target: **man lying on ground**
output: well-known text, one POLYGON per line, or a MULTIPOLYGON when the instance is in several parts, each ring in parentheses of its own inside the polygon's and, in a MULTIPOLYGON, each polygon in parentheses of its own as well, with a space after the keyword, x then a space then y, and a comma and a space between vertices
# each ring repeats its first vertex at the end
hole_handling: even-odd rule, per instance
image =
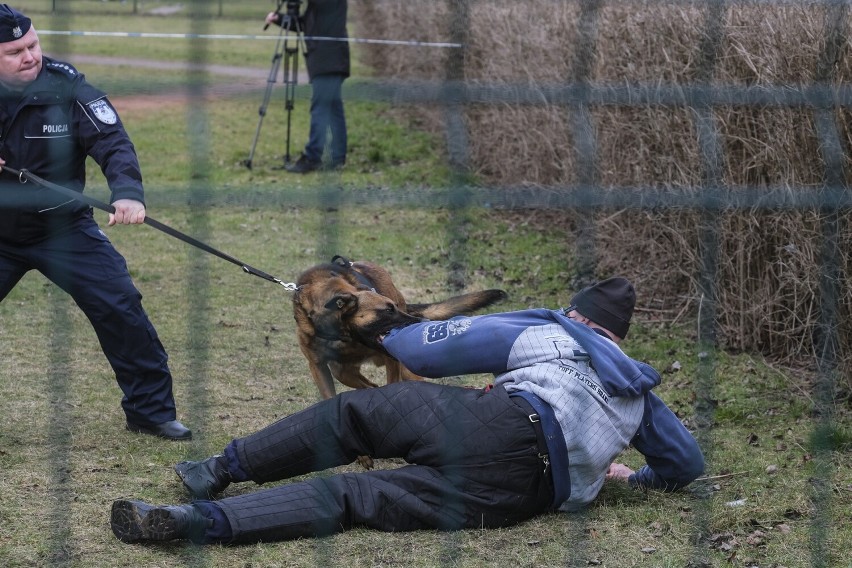
POLYGON ((231 441, 222 453, 199 462, 181 462, 174 468, 195 501, 186 505, 156 506, 133 500, 116 500, 111 509, 111 525, 115 535, 124 542, 188 539, 198 543, 251 543, 327 535, 360 526, 387 531, 505 527, 551 511, 579 509, 594 500, 607 477, 635 486, 671 491, 686 486, 703 472, 704 462, 700 447, 672 411, 651 391, 661 380, 656 370, 625 355, 618 346, 627 334, 635 303, 634 287, 624 278, 611 278, 580 291, 565 310, 537 309, 411 324, 376 338, 389 353, 419 375, 433 378, 476 373, 494 373, 494 385, 480 390, 413 380, 346 392, 287 417, 251 435, 231 441), (233 482, 267 483, 351 463, 358 455, 403 459, 409 464, 399 468, 323 476, 217 500, 210 500, 233 482), (613 460, 631 444, 646 457, 646 464, 636 472, 613 460))

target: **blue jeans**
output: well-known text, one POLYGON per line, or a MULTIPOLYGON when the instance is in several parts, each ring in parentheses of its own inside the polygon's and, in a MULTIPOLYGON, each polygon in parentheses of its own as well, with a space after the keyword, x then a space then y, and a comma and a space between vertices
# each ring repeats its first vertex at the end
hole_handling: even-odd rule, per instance
POLYGON ((330 154, 329 161, 332 166, 345 164, 347 145, 347 134, 344 110, 341 91, 345 77, 341 75, 319 75, 311 79, 312 91, 310 112, 311 116, 309 140, 306 145, 303 153, 306 158, 316 162, 321 161, 325 149, 328 143, 330 154), (328 142, 329 133, 332 139, 328 142))

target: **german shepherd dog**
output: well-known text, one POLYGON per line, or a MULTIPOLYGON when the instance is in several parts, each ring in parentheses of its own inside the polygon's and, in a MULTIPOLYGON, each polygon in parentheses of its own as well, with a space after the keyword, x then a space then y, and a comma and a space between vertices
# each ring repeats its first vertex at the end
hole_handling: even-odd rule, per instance
POLYGON ((361 365, 367 362, 386 367, 386 383, 423 379, 386 354, 376 339, 394 328, 429 319, 438 320, 471 313, 507 298, 505 291, 494 289, 464 294, 435 303, 409 304, 394 284, 389 273, 378 265, 368 262, 353 262, 336 255, 330 263, 316 265, 303 272, 297 279, 293 302, 299 345, 308 362, 313 379, 323 400, 335 396, 334 379, 351 388, 365 388, 378 386, 361 374, 361 365))

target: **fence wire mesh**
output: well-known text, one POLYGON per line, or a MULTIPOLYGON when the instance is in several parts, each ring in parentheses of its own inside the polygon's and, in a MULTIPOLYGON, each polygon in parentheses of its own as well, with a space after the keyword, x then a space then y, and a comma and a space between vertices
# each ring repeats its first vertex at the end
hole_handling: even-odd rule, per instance
MULTIPOLYGON (((695 272, 698 373, 694 384, 696 436, 707 456, 708 471, 713 469, 715 388, 719 346, 720 289, 724 215, 740 211, 817 213, 820 242, 817 290, 818 313, 813 352, 818 378, 813 384, 812 415, 808 425, 815 469, 811 497, 814 513, 810 525, 812 566, 830 566, 832 555, 830 516, 836 423, 835 408, 844 345, 841 303, 849 295, 845 240, 852 198, 848 183, 848 121, 852 107, 852 87, 837 75, 838 62, 849 48, 849 2, 839 0, 738 2, 710 1, 669 3, 673 10, 697 10, 704 20, 690 59, 692 81, 600 82, 596 75, 602 31, 609 22, 601 14, 615 3, 590 0, 572 3, 575 48, 566 74, 559 82, 470 80, 469 60, 482 55, 470 53, 474 12, 490 9, 487 0, 447 0, 439 4, 448 29, 434 31, 444 65, 435 76, 422 78, 383 76, 355 82, 345 89, 345 100, 387 104, 397 107, 438 109, 450 175, 447 187, 428 188, 337 187, 332 183, 320 189, 260 188, 236 193, 216 188, 211 180, 210 119, 205 101, 211 89, 220 89, 203 70, 215 64, 209 52, 221 18, 257 19, 270 3, 230 3, 190 0, 183 9, 193 15, 185 35, 187 60, 176 64, 187 73, 178 85, 194 103, 187 113, 189 176, 188 186, 157 194, 157 208, 193 204, 187 232, 204 242, 211 240, 210 210, 215 207, 309 208, 323 212, 316 257, 323 260, 339 252, 340 211, 378 204, 388 208, 448 211, 446 281, 449 290, 464 290, 468 280, 468 215, 475 210, 543 210, 579 212, 581 220, 564 238, 575 254, 575 286, 591 283, 600 273, 598 213, 627 210, 636 212, 689 211, 696 214, 698 236, 695 272), (730 8, 798 8, 815 5, 824 10, 823 37, 819 38, 820 53, 811 82, 740 84, 717 81, 719 57, 730 24, 730 8), (480 172, 468 115, 481 109, 548 108, 567 116, 565 135, 575 169, 565 183, 473 183, 480 172), (673 186, 655 182, 614 184, 603 179, 597 110, 609 108, 686 112, 698 152, 698 184, 673 186), (793 109, 810 113, 820 158, 820 179, 815 183, 778 182, 745 184, 732 182, 726 168, 730 146, 720 122, 720 109, 793 109)), ((212 420, 208 364, 211 345, 209 330, 218 324, 208 305, 214 260, 202 251, 193 249, 187 274, 188 413, 201 433, 212 420)), ((73 422, 65 405, 55 404, 51 420, 50 513, 55 531, 47 536, 49 565, 75 565, 71 530, 74 492, 67 490, 73 422)), ((87 2, 75 1, 32 2, 26 7, 43 20, 44 36, 55 33, 54 50, 73 54, 69 30, 82 36, 91 20, 110 13, 126 16, 127 33, 134 31, 134 17, 171 5, 138 1, 87 2)), ((52 306, 51 400, 66 399, 69 305, 52 306)), ((588 515, 569 516, 563 563, 567 566, 588 566, 588 515)), ((694 514, 691 566, 710 566, 706 544, 712 521, 712 499, 698 500, 694 514)), ((156 76, 145 84, 113 82, 115 95, 158 91, 156 76)), ((334 542, 322 541, 315 551, 316 565, 336 565, 334 542)), ((436 565, 459 565, 452 536, 436 565)), ((187 565, 213 565, 205 552, 180 558, 187 565)), ((195 441, 191 452, 200 457, 218 449, 195 441)), ((372 10, 398 6, 395 2, 363 2, 372 10)), ((635 2, 636 10, 666 2, 635 2)), ((506 9, 506 3, 493 2, 495 9, 506 9)), ((233 140, 248 150, 249 141, 233 140)))

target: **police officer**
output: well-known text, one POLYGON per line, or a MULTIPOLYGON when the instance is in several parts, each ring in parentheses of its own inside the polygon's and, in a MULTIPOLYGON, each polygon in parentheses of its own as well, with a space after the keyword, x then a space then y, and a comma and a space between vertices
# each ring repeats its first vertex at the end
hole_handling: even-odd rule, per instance
MULTIPOLYGON (((8 171, 0 171, 0 301, 5 298, 28 270, 36 269, 69 294, 90 320, 124 395, 122 401, 128 430, 175 440, 190 440, 192 432, 177 420, 167 355, 141 304, 141 295, 132 282, 124 258, 116 251, 94 220, 91 207, 51 190, 31 184, 24 185, 8 171)), ((0 170, 6 164, 82 193, 86 178, 85 163, 88 155, 99 165, 109 184, 114 213, 110 214, 108 224, 140 224, 146 218, 141 173, 134 147, 117 114, 104 93, 91 86, 73 66, 42 56, 38 35, 29 18, 6 4, 0 4, 0 170)))

